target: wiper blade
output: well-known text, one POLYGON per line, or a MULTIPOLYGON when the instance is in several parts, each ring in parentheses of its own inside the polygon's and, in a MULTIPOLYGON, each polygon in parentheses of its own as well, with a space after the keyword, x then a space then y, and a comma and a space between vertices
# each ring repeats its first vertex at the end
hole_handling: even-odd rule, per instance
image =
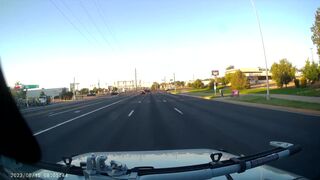
POLYGON ((47 170, 61 173, 65 173, 74 175, 83 176, 83 170, 81 167, 75 166, 73 165, 69 166, 62 164, 55 164, 47 162, 42 162, 44 161, 36 163, 30 165, 40 169, 44 169, 47 170))
MULTIPOLYGON (((209 178, 226 175, 237 172, 240 173, 246 170, 260 166, 265 164, 297 153, 303 149, 299 145, 295 145, 287 143, 277 142, 270 142, 270 145, 275 146, 276 148, 262 152, 252 155, 236 158, 232 158, 228 160, 220 161, 219 163, 215 163, 211 162, 202 164, 188 166, 184 166, 167 168, 133 168, 128 170, 129 173, 137 173, 138 176, 148 176, 152 177, 154 175, 158 176, 162 174, 178 173, 184 173, 193 172, 201 177, 205 177, 207 174, 207 178, 209 178)), ((176 176, 172 178, 178 178, 178 175, 179 174, 175 174, 176 176)))
POLYGON ((202 164, 167 168, 155 168, 151 166, 137 167, 131 169, 127 169, 126 165, 112 160, 109 165, 104 164, 107 157, 101 156, 96 157, 93 153, 91 157, 88 157, 86 163, 80 163, 80 167, 72 165, 70 157, 64 164, 54 164, 46 162, 39 162, 31 165, 40 169, 58 172, 65 174, 69 174, 88 177, 99 177, 103 179, 104 176, 123 179, 151 179, 155 178, 160 179, 184 179, 188 177, 191 177, 195 179, 208 179, 213 177, 224 176, 229 177, 228 180, 233 178, 228 174, 237 173, 235 172, 241 173, 249 169, 257 167, 265 164, 300 152, 302 148, 298 145, 280 142, 270 142, 270 145, 275 146, 275 148, 252 155, 241 157, 232 158, 228 160, 220 161, 221 153, 211 154, 212 162, 202 164))

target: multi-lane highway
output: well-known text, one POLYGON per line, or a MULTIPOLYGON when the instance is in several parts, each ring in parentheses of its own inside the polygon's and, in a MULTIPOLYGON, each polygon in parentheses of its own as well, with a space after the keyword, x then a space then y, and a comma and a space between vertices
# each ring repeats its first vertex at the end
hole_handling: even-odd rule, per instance
POLYGON ((320 178, 320 117, 243 106, 164 93, 150 93, 145 95, 139 94, 97 98, 93 100, 52 105, 33 109, 24 110, 23 114, 39 143, 42 150, 43 160, 54 162, 60 161, 62 156, 67 156, 90 152, 101 151, 155 150, 174 149, 206 148, 223 149, 235 154, 252 154, 270 148, 268 142, 274 140, 285 141, 302 145, 303 151, 292 157, 273 163, 273 166, 314 179, 320 178))

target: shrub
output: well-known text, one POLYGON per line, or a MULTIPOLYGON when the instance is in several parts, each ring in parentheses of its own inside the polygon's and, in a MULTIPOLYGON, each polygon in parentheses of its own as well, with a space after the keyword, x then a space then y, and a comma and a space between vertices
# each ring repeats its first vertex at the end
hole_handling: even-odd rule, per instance
POLYGON ((211 79, 208 85, 209 88, 211 89, 215 88, 214 87, 215 80, 213 79, 211 79))
POLYGON ((318 64, 313 61, 311 62, 308 60, 307 60, 305 65, 302 69, 303 76, 312 84, 316 82, 317 81, 319 77, 319 73, 320 73, 318 68, 318 64))
POLYGON ((294 79, 295 87, 298 88, 300 87, 300 83, 299 79, 294 79))
POLYGON ((291 63, 286 59, 283 59, 279 61, 279 63, 274 62, 271 68, 272 78, 275 82, 276 81, 277 86, 282 88, 284 84, 286 88, 287 86, 287 84, 293 80, 295 76, 295 67, 293 67, 291 63))
POLYGON ((193 84, 193 88, 199 89, 204 88, 204 86, 203 82, 199 79, 197 79, 193 84))
POLYGON ((302 77, 300 80, 300 87, 305 88, 307 86, 307 82, 306 78, 302 77))
POLYGON ((231 88, 234 89, 239 90, 248 88, 248 82, 249 84, 247 77, 239 70, 237 71, 233 74, 232 73, 231 82, 231 88))

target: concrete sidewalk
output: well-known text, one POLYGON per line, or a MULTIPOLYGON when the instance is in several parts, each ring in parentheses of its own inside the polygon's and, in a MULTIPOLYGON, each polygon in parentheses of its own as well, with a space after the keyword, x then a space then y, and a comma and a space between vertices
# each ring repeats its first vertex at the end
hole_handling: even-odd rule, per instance
POLYGON ((252 103, 239 101, 231 100, 230 96, 225 98, 215 98, 214 101, 216 101, 228 103, 240 105, 246 106, 253 107, 261 108, 274 110, 295 113, 307 115, 318 116, 320 117, 320 111, 305 109, 296 108, 281 106, 270 105, 266 104, 252 103))
MULTIPOLYGON (((270 97, 273 98, 283 99, 287 100, 298 101, 314 103, 320 103, 320 97, 306 96, 291 95, 279 94, 270 94, 270 97)), ((265 97, 267 95, 263 94, 246 94, 244 95, 239 95, 242 96, 261 96, 265 97)))

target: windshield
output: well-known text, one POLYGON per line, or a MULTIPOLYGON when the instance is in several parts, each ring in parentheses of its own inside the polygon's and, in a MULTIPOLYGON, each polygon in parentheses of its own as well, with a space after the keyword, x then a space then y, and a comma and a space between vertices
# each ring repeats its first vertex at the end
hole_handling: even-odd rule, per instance
MULTIPOLYGON (((0 0, 0 54, 1 68, 12 97, 41 148, 42 161, 54 163, 60 162, 62 158, 94 152, 117 152, 201 149, 224 150, 237 156, 253 154, 268 149, 269 141, 282 141, 301 145, 303 151, 293 157, 269 164, 273 167, 313 179, 320 178, 319 163, 320 135, 319 131, 320 123, 320 4, 317 0, 301 1, 271 1, 253 0, 231 1, 157 1, 47 0, 18 1, 14 0, 0 0)), ((1 117, 2 121, 10 121, 5 117, 1 117)))

